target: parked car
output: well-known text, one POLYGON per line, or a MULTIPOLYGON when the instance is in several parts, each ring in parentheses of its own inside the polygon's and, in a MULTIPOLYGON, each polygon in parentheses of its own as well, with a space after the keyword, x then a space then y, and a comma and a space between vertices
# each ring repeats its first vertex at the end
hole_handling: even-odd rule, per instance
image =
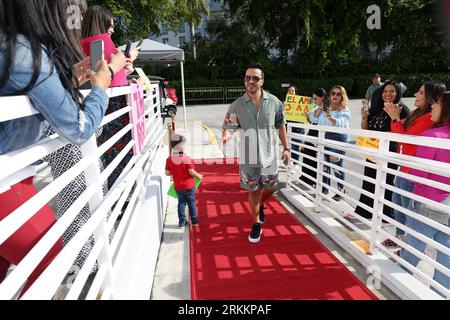
POLYGON ((163 87, 165 92, 166 97, 172 100, 175 105, 179 104, 178 103, 178 98, 176 94, 176 90, 173 88, 169 87, 169 83, 168 81, 164 81, 163 83, 163 87))

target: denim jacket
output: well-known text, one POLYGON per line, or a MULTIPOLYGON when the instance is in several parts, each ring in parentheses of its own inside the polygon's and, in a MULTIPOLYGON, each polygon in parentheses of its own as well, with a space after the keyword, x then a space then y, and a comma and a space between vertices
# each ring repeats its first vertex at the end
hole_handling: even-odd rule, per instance
MULTIPOLYGON (((34 87, 27 94, 33 107, 40 113, 35 115, 12 120, 0 123, 0 155, 8 152, 23 148, 33 144, 43 136, 43 129, 45 121, 61 136, 74 144, 82 144, 88 140, 99 126, 102 120, 107 107, 109 98, 104 90, 98 86, 94 86, 84 102, 84 111, 80 108, 63 86, 55 67, 51 73, 51 64, 47 54, 42 49, 41 71, 34 87)), ((17 43, 13 69, 10 78, 4 87, 0 89, 0 96, 13 96, 28 84, 33 74, 33 58, 29 43, 24 37, 20 36, 17 43)), ((5 69, 6 51, 0 44, 0 73, 5 69)), ((1 109, 14 108, 12 105, 8 106, 2 105, 1 109)))

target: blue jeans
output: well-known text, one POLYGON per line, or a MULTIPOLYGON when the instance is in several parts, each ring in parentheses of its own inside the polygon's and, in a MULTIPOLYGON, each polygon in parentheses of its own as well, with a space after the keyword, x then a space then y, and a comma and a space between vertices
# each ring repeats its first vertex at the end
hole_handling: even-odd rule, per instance
MULTIPOLYGON (((414 183, 404 178, 397 176, 394 182, 394 186, 407 192, 413 192, 414 187, 414 183)), ((392 202, 404 208, 408 208, 411 201, 411 199, 407 197, 400 194, 394 192, 392 198, 392 202)), ((401 212, 394 210, 394 216, 396 221, 404 225, 406 224, 406 215, 401 212)), ((405 235, 405 231, 399 228, 396 228, 396 235, 397 237, 405 235)))
POLYGON ((176 191, 178 199, 178 212, 179 224, 184 224, 188 221, 185 213, 186 203, 188 206, 190 215, 192 223, 197 223, 198 219, 196 207, 195 188, 186 190, 176 191))
MULTIPOLYGON (((417 232, 449 248, 450 248, 450 236, 440 231, 413 218, 407 217, 406 221, 406 225, 417 232)), ((407 234, 405 240, 406 243, 422 253, 425 251, 426 245, 425 243, 409 234, 407 234)), ((450 290, 450 278, 435 268, 433 279, 446 288, 450 290)), ((402 258, 413 266, 417 266, 420 260, 420 259, 413 254, 402 248, 400 254, 402 258)), ((438 250, 436 261, 448 269, 450 268, 450 257, 438 250)), ((411 201, 408 209, 417 213, 420 212, 421 204, 415 201, 411 201)), ((447 220, 447 226, 449 226, 449 220, 447 220)))
MULTIPOLYGON (((325 154, 325 161, 333 164, 340 167, 343 167, 343 161, 342 157, 338 162, 331 162, 331 156, 327 154, 325 154)), ((343 180, 341 181, 345 181, 345 172, 339 170, 333 169, 334 174, 337 178, 343 180)), ((344 151, 340 150, 333 149, 329 149, 325 148, 325 149, 330 151, 336 153, 344 155, 345 153, 344 151)), ((325 176, 323 178, 323 182, 324 184, 329 186, 330 184, 330 178, 329 178, 325 176)), ((328 166, 324 165, 324 172, 328 174, 330 174, 331 170, 332 169, 328 166)), ((338 181, 337 183, 338 185, 338 189, 341 190, 344 188, 344 185, 338 181)))

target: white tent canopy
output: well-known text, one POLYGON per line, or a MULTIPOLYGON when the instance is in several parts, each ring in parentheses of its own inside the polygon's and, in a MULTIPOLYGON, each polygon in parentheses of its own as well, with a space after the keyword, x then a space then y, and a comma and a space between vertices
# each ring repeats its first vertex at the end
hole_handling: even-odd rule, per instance
MULTIPOLYGON (((186 130, 187 128, 187 121, 186 112, 185 95, 184 72, 184 63, 185 59, 184 54, 184 50, 174 47, 158 42, 149 39, 145 39, 141 45, 141 50, 137 59, 135 63, 156 63, 163 64, 176 63, 180 63, 181 70, 182 92, 182 99, 184 115, 184 124, 186 130)), ((137 47, 138 42, 132 43, 132 48, 137 47)), ((125 50, 125 45, 120 47, 121 50, 125 50)))

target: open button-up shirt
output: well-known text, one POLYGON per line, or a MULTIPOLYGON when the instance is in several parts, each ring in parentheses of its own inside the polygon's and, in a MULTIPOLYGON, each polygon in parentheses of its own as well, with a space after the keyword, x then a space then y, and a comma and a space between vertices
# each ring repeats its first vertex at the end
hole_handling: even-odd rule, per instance
POLYGON ((241 130, 241 134, 239 144, 239 163, 253 167, 262 167, 267 168, 273 164, 277 157, 278 135, 277 130, 286 124, 284 115, 282 102, 275 96, 263 91, 262 101, 259 110, 247 93, 232 103, 226 115, 222 129, 237 130, 241 130))

